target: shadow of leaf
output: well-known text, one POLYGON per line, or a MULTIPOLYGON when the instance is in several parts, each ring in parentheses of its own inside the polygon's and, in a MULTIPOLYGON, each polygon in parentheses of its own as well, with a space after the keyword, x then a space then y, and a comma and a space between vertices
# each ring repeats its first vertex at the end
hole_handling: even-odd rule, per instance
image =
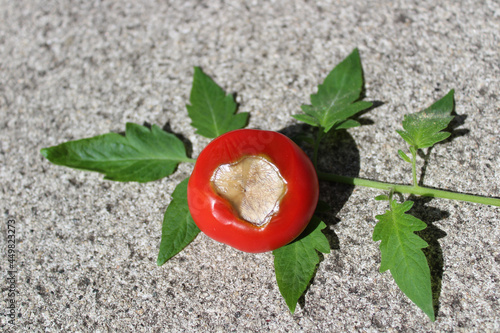
MULTIPOLYGON (((360 164, 359 152, 353 138, 346 130, 330 131, 323 139, 319 150, 318 169, 327 172, 339 174, 354 177, 359 176, 360 164)), ((355 186, 331 182, 320 182, 320 200, 328 204, 330 208, 329 211, 315 213, 328 225, 323 231, 330 243, 330 249, 340 249, 339 239, 331 227, 340 222, 337 215, 352 193, 355 186)), ((293 139, 310 157, 313 153, 313 148, 305 141, 301 139, 305 136, 312 137, 315 135, 316 128, 305 124, 297 124, 283 129, 279 132, 293 139), (299 140, 296 139, 300 136, 299 140)))
POLYGON ((357 114, 350 118, 357 121, 363 126, 375 124, 373 120, 367 117, 364 117, 364 115, 381 106, 385 103, 384 102, 376 100, 374 101, 368 101, 372 103, 372 106, 369 108, 357 113, 357 114))
MULTIPOLYGON (((330 131, 323 139, 319 151, 318 168, 323 171, 355 177, 359 175, 360 165, 359 151, 353 138, 346 130, 330 131)), ((332 227, 341 221, 336 215, 344 205, 352 193, 355 186, 331 182, 320 182, 320 200, 328 204, 329 210, 314 213, 328 226, 322 230, 328 240, 332 250, 340 250, 340 243, 339 239, 332 227)), ((297 124, 283 129, 279 132, 293 139, 310 157, 313 153, 312 146, 307 143, 307 137, 314 137, 316 129, 306 124, 297 124)), ((305 297, 312 283, 314 283, 316 272, 315 272, 308 286, 298 301, 300 307, 304 308, 305 304, 305 297)), ((320 265, 324 259, 324 255, 318 252, 320 265)))

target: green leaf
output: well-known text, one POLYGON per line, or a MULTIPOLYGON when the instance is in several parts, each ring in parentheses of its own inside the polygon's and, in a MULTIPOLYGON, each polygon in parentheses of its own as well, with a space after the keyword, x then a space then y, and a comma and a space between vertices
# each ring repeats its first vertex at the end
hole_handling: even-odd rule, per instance
POLYGON ((246 126, 248 119, 248 112, 235 114, 237 107, 232 94, 226 95, 222 88, 218 86, 215 82, 198 67, 194 67, 194 74, 193 83, 190 98, 190 105, 186 105, 189 116, 192 121, 191 125, 197 129, 196 133, 209 138, 214 138, 232 130, 240 129, 246 126))
MULTIPOLYGON (((362 68, 358 50, 356 48, 352 53, 333 69, 326 78, 323 83, 318 86, 318 92, 311 95, 311 105, 303 105, 302 110, 307 115, 295 115, 294 117, 299 120, 314 126, 322 127, 326 133, 334 127, 345 128, 354 127, 355 123, 351 122, 345 123, 343 127, 340 125, 355 114, 372 106, 371 102, 359 101, 362 92, 363 82, 362 68)), ((358 122, 355 126, 359 126, 358 122)))
POLYGON ((374 198, 374 199, 378 201, 386 201, 390 200, 389 196, 385 195, 379 195, 374 198))
POLYGON ((405 213, 413 206, 413 201, 407 201, 401 204, 392 199, 390 202, 391 209, 386 211, 385 214, 376 216, 379 221, 374 229, 373 236, 374 241, 380 241, 381 260, 380 273, 389 269, 395 281, 399 287, 409 299, 415 303, 433 322, 435 319, 432 296, 430 270, 425 255, 421 249, 429 245, 413 232, 422 230, 426 228, 426 223, 413 216, 405 213))
POLYGON ((200 231, 193 220, 189 211, 187 200, 187 186, 189 178, 188 178, 178 184, 172 195, 172 200, 164 215, 162 230, 162 234, 159 253, 157 260, 157 265, 161 266, 168 260, 178 253, 192 241, 197 236, 200 231))
POLYGON ((317 265, 320 259, 317 252, 330 253, 330 248, 329 243, 326 237, 321 230, 325 228, 326 224, 316 217, 313 217, 305 231, 294 241, 280 248, 273 251, 276 277, 279 289, 287 304, 291 312, 294 313, 299 298, 303 294, 310 282, 314 274, 317 265))
POLYGON ((357 121, 353 119, 348 119, 346 120, 336 124, 334 127, 335 130, 352 128, 357 127, 359 127, 361 124, 357 121))
POLYGON ((73 168, 94 171, 105 174, 105 179, 125 182, 129 181, 144 182, 153 181, 168 176, 173 173, 180 162, 193 162, 187 157, 183 142, 173 134, 166 132, 154 124, 151 129, 134 123, 126 123, 126 136, 115 133, 109 133, 89 138, 66 142, 56 146, 41 149, 41 154, 54 164, 61 165, 73 168))
POLYGON ((410 158, 401 150, 398 150, 398 155, 406 162, 410 163, 412 162, 410 158))
POLYGON ((426 109, 416 113, 405 115, 403 122, 404 131, 398 129, 397 131, 404 140, 411 146, 413 146, 417 149, 421 149, 433 146, 435 144, 449 137, 451 133, 447 132, 442 132, 449 124, 454 117, 450 115, 454 107, 454 90, 450 90, 450 92, 445 96, 426 109))
POLYGON ((315 118, 309 115, 305 114, 295 114, 297 115, 292 115, 293 118, 300 121, 312 126, 320 126, 320 125, 315 118))

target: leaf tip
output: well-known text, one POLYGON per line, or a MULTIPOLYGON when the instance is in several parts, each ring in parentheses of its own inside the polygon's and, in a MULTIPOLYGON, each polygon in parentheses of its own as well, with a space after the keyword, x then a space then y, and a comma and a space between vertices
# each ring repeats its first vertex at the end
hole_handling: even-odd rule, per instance
POLYGON ((49 148, 44 148, 40 149, 40 154, 46 158, 49 159, 49 148))
POLYGON ((298 299, 296 300, 291 300, 285 299, 285 301, 289 310, 291 315, 294 315, 298 301, 298 299))
POLYGON ((160 256, 158 256, 156 263, 158 267, 162 266, 166 261, 165 259, 160 256))

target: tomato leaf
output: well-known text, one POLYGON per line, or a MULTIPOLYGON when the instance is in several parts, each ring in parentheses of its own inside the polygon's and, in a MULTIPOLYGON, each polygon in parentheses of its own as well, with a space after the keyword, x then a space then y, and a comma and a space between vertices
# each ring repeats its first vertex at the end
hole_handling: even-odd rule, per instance
POLYGON ((361 124, 357 121, 353 119, 347 119, 347 120, 340 122, 335 126, 335 129, 346 129, 355 127, 359 127, 361 124))
POLYGON ((454 117, 450 115, 454 107, 454 90, 450 90, 450 92, 442 98, 426 109, 409 115, 405 115, 403 122, 403 126, 404 130, 397 130, 398 133, 409 145, 419 149, 430 147, 439 142, 449 137, 451 133, 442 131, 446 128, 454 117))
POLYGON ((404 161, 408 163, 412 163, 412 162, 409 156, 401 150, 398 150, 398 154, 404 161))
POLYGON ((435 317, 433 305, 430 271, 425 255, 421 249, 429 245, 413 232, 422 230, 426 228, 426 224, 422 221, 415 217, 406 213, 413 205, 413 201, 407 201, 401 204, 392 199, 390 202, 390 210, 385 211, 385 214, 376 216, 379 221, 374 228, 373 237, 374 241, 380 241, 381 260, 380 273, 389 270, 398 286, 408 298, 412 301, 434 321, 435 317))
POLYGON ((296 114, 297 115, 292 115, 295 119, 305 123, 309 125, 319 127, 320 125, 319 121, 314 117, 310 115, 306 114, 296 114))
POLYGON ((159 252, 156 265, 161 266, 168 260, 178 253, 196 237, 200 231, 193 220, 189 211, 187 200, 187 186, 189 178, 188 178, 178 184, 172 195, 172 200, 164 215, 162 230, 162 234, 159 252))
POLYGON ((192 121, 191 125, 197 129, 196 133, 209 138, 215 138, 229 131, 242 128, 246 126, 248 119, 248 112, 235 114, 237 107, 232 94, 226 95, 222 88, 218 85, 198 67, 194 67, 194 74, 193 83, 190 98, 190 105, 186 105, 188 114, 192 121))
POLYGON ((279 289, 287 304, 291 312, 294 312, 299 298, 303 294, 310 282, 314 274, 317 265, 320 259, 317 252, 327 253, 331 252, 328 240, 321 230, 325 228, 326 224, 316 217, 313 217, 307 228, 304 231, 296 240, 280 248, 273 251, 276 277, 279 289))
POLYGON ((311 105, 302 105, 302 109, 305 114, 292 115, 294 118, 311 125, 321 127, 326 133, 333 128, 347 128, 359 126, 359 122, 351 121, 347 122, 348 118, 372 106, 372 102, 358 101, 361 96, 363 85, 363 81, 362 68, 358 50, 356 49, 330 72, 322 84, 318 85, 318 93, 310 95, 311 101, 311 105))
POLYGON ((390 200, 389 196, 388 196, 384 194, 385 195, 379 195, 374 198, 375 200, 382 201, 388 201, 390 200))
POLYGON ((129 181, 142 182, 153 181, 168 176, 174 172, 179 162, 191 162, 186 155, 185 147, 182 141, 174 135, 166 132, 154 124, 151 129, 134 123, 126 123, 126 136, 115 133, 109 133, 89 138, 66 142, 56 146, 41 149, 41 154, 54 164, 79 169, 94 171, 105 174, 105 179, 125 182, 129 181))

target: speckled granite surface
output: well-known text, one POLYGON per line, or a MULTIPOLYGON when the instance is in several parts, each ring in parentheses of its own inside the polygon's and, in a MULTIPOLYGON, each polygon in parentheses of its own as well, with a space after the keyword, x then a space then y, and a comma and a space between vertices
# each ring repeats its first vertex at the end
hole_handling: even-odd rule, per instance
POLYGON ((324 257, 310 287, 294 315, 290 315, 276 285, 271 254, 244 254, 200 235, 187 249, 160 268, 155 264, 161 233, 162 217, 177 183, 189 175, 192 165, 182 165, 173 177, 146 184, 108 182, 99 175, 51 165, 39 153, 39 149, 66 141, 124 129, 126 121, 167 125, 192 142, 194 158, 209 141, 195 135, 185 109, 192 81, 193 66, 200 66, 229 92, 236 92, 241 111, 251 111, 250 128, 291 131, 296 122, 292 119, 333 66, 358 46, 365 71, 366 99, 384 103, 363 116, 365 125, 337 139, 327 137, 321 153, 320 168, 372 179, 405 183, 410 182, 409 166, 395 156, 403 143, 397 132, 404 114, 422 109, 454 88, 458 118, 452 139, 431 149, 425 169, 425 185, 484 195, 500 197, 500 66, 500 7, 497 1, 142 1, 0 1, 0 149, 1 275, 0 324, 3 331, 92 332, 218 332, 425 331, 500 331, 500 208, 443 200, 417 200, 416 214, 431 224, 426 237, 436 262, 434 277, 442 277, 437 320, 434 324, 403 296, 387 272, 380 275, 378 244, 370 241, 376 215, 385 211, 385 205, 372 199, 381 191, 323 183, 322 196, 334 206, 327 233, 334 250, 324 257), (15 327, 9 324, 9 264, 7 254, 7 223, 15 219, 16 257, 15 327))

